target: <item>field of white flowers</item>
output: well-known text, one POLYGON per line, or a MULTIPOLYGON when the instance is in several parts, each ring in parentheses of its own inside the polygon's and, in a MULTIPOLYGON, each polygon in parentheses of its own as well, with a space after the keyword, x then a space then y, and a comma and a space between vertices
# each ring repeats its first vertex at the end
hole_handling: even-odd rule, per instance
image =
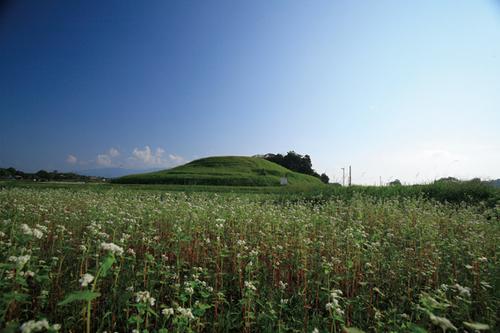
POLYGON ((0 190, 0 329, 15 332, 59 331, 66 332, 334 332, 363 330, 369 332, 436 332, 500 330, 500 224, 497 210, 487 210, 472 206, 455 206, 419 199, 382 200, 360 196, 350 200, 332 200, 321 205, 276 202, 266 196, 199 193, 191 194, 120 190, 93 191, 87 190, 11 188, 0 190))

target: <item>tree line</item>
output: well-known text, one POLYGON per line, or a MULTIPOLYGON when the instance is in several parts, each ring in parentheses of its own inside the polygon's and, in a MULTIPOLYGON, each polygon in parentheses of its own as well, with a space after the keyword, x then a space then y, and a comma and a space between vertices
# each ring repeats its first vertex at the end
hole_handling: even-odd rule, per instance
POLYGON ((302 155, 297 153, 293 151, 289 151, 286 155, 269 153, 264 155, 263 158, 269 161, 273 162, 293 171, 319 178, 322 182, 327 183, 329 182, 329 177, 324 173, 320 174, 315 171, 312 167, 312 163, 311 159, 309 155, 302 155))
POLYGON ((12 167, 7 168, 0 168, 0 179, 15 180, 21 180, 44 181, 101 181, 104 179, 100 177, 87 176, 81 175, 71 172, 58 172, 57 170, 51 171, 40 170, 35 173, 30 173, 17 170, 12 167))

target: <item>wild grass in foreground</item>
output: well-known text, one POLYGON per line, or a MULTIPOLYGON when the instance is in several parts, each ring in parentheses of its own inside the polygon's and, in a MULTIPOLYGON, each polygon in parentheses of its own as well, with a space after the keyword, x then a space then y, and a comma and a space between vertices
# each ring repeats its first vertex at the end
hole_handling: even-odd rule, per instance
POLYGON ((356 195, 351 200, 331 199, 319 205, 256 200, 255 196, 242 194, 184 193, 154 193, 117 189, 106 191, 52 189, 6 188, 0 191, 0 326, 8 331, 127 332, 230 332, 339 332, 354 327, 368 331, 400 331, 429 332, 499 330, 500 288, 500 226, 497 209, 479 210, 472 206, 453 206, 417 198, 380 200, 356 195))

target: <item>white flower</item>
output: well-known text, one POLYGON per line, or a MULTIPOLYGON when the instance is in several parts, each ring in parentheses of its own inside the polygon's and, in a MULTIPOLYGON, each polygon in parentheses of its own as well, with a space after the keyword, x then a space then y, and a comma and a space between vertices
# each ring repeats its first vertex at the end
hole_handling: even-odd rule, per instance
POLYGON ((218 229, 222 229, 224 226, 223 222, 224 223, 225 222, 224 219, 216 219, 216 226, 218 229))
POLYGON ((178 307, 177 310, 180 315, 188 319, 188 320, 192 320, 195 319, 190 308, 186 308, 178 307))
POLYGON ((14 263, 20 268, 24 267, 25 264, 29 261, 30 257, 30 255, 26 255, 22 256, 17 256, 19 257, 14 256, 10 256, 8 259, 9 261, 14 263))
POLYGON ((21 230, 24 234, 31 235, 32 233, 32 231, 30 227, 26 224, 21 224, 21 230))
POLYGON ((140 292, 136 292, 135 297, 136 295, 136 303, 148 303, 152 306, 154 306, 156 300, 154 299, 156 298, 151 297, 149 292, 147 291, 138 291, 140 292))
POLYGON ((326 303, 325 308, 328 312, 329 311, 333 309, 334 308, 334 304, 329 302, 330 303, 326 303))
POLYGON ((174 313, 174 309, 172 308, 164 308, 162 311, 162 313, 163 315, 168 317, 169 316, 173 315, 174 313))
POLYGON ((245 288, 250 289, 248 290, 256 291, 257 289, 254 284, 250 281, 245 281, 244 284, 245 288))
POLYGON ((279 286, 281 290, 285 290, 287 286, 287 283, 284 283, 284 282, 280 280, 279 282, 279 286))
POLYGON ((314 328, 312 332, 313 333, 319 333, 319 329, 318 328, 314 328))
POLYGON ((109 237, 109 235, 107 233, 103 232, 99 232, 97 233, 101 238, 105 238, 104 239, 109 237))
POLYGON ((51 327, 46 319, 41 319, 43 320, 37 321, 31 320, 27 322, 22 324, 20 328, 21 332, 24 333, 38 332, 51 327))
POLYGON ((123 248, 113 243, 108 243, 104 242, 102 243, 101 244, 101 249, 109 251, 113 254, 115 254, 122 255, 124 251, 123 248))
POLYGON ((331 297, 335 299, 335 298, 339 298, 338 297, 343 295, 342 291, 337 289, 333 289, 331 293, 331 297))
POLYGON ((89 283, 90 283, 94 280, 94 276, 88 273, 86 273, 79 279, 79 283, 80 281, 82 287, 87 287, 89 283))
POLYGON ((38 239, 42 238, 43 236, 43 232, 39 229, 35 228, 31 228, 26 224, 22 224, 21 227, 21 229, 24 234, 33 236, 38 239))
POLYGON ((133 256, 136 256, 136 251, 135 253, 134 249, 130 248, 127 250, 127 253, 133 256))
POLYGON ((191 287, 186 287, 185 290, 187 294, 192 295, 194 294, 194 289, 191 287))
POLYGON ((41 239, 43 236, 43 232, 40 230, 36 228, 33 228, 32 231, 33 236, 38 239, 41 239))
MULTIPOLYGON (((48 228, 47 227, 43 225, 38 224, 37 223, 36 228, 40 229, 37 231, 41 231, 46 233, 48 230, 48 228)), ((33 230, 35 230, 34 228, 33 230)))

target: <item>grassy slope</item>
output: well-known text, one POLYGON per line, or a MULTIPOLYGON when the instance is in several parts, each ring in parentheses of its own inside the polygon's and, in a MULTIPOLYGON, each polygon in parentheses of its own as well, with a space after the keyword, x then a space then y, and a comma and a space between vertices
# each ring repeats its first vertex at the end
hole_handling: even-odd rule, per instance
POLYGON ((286 175, 290 185, 322 185, 321 181, 315 177, 293 172, 277 164, 261 158, 251 157, 247 157, 225 156, 226 157, 212 157, 196 160, 189 163, 172 169, 148 173, 125 176, 117 179, 113 182, 127 184, 174 184, 197 185, 226 185, 249 186, 276 186, 280 184, 280 178, 286 175))

